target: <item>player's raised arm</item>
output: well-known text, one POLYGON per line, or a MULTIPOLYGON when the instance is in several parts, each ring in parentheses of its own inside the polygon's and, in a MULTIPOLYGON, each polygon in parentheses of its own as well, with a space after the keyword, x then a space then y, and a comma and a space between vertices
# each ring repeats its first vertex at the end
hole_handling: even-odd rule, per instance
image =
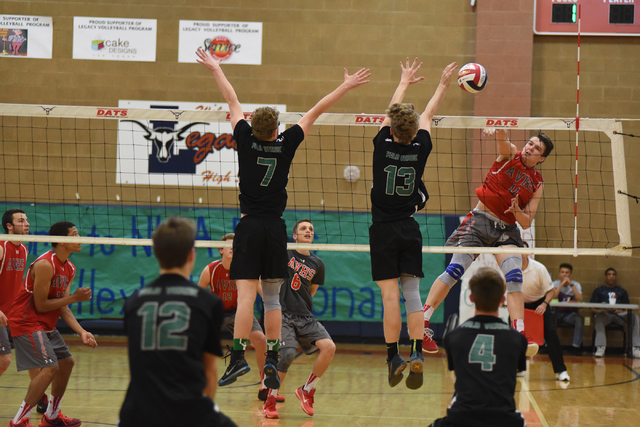
POLYGON ((517 154, 517 149, 514 144, 511 143, 506 129, 487 128, 482 130, 482 136, 486 138, 495 136, 498 155, 496 161, 500 162, 506 160, 513 158, 517 154))
POLYGON ((317 118, 332 106, 350 90, 369 82, 370 73, 368 69, 363 68, 352 75, 349 75, 346 67, 344 70, 344 82, 332 92, 324 97, 299 120, 298 124, 302 129, 305 135, 306 136, 317 118))
POLYGON ((442 73, 440 82, 433 96, 432 96, 420 118, 420 129, 426 129, 430 134, 431 126, 431 121, 438 109, 444 97, 449 86, 453 74, 457 67, 456 63, 454 62, 446 66, 442 73))
POLYGON ((220 66, 221 60, 214 60, 204 49, 198 49, 196 53, 198 57, 196 61, 211 70, 221 93, 225 99, 229 106, 230 114, 230 120, 231 124, 234 129, 238 121, 244 118, 243 112, 234 89, 226 77, 220 66))
MULTIPOLYGON (((423 62, 417 63, 417 56, 414 60, 412 65, 409 65, 409 59, 407 56, 406 61, 406 67, 400 60, 400 65, 402 72, 400 82, 389 104, 389 107, 396 103, 400 103, 403 102, 406 91, 409 86, 425 79, 422 77, 415 77, 415 76, 422 66, 423 62)), ((391 119, 388 115, 381 125, 380 128, 390 125, 391 119)))

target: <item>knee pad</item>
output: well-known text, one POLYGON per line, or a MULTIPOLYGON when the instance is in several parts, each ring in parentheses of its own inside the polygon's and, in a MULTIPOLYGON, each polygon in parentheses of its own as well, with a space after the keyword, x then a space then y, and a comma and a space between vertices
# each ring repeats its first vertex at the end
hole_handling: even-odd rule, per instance
POLYGON ((284 281, 283 279, 268 279, 262 281, 262 296, 265 313, 272 310, 281 310, 280 297, 280 288, 284 281))
POLYGON ((420 293, 419 288, 419 284, 420 278, 412 276, 401 276, 400 279, 401 287, 402 291, 402 295, 405 300, 405 306, 407 314, 415 312, 422 311, 422 305, 420 293))
POLYGON ((516 292, 522 292, 523 275, 522 270, 522 258, 518 255, 511 255, 504 259, 500 266, 501 270, 505 276, 507 293, 516 292))
POLYGON ((287 373, 289 368, 293 362, 295 358, 296 354, 296 349, 289 347, 285 347, 280 349, 280 359, 277 368, 279 372, 287 373))
POLYGON ((450 287, 453 287, 460 279, 471 264, 474 259, 473 255, 464 253, 454 253, 451 261, 444 273, 443 273, 437 278, 446 284, 450 287))

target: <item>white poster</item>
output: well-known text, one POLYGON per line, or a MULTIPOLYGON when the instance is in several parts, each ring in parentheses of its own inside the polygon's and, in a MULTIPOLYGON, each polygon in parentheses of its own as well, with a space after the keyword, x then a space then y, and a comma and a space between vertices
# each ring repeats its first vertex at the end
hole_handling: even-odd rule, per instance
MULTIPOLYGON (((238 187, 238 168, 235 141, 232 136, 233 131, 229 122, 219 123, 146 120, 134 120, 122 119, 118 125, 118 157, 116 179, 117 184, 213 187, 211 186, 238 187)), ((219 111, 228 111, 228 105, 224 103, 208 103, 153 101, 119 100, 119 108, 128 108, 219 111)), ((258 104, 242 104, 243 111, 248 113, 264 105, 258 104)), ((286 112, 286 105, 271 105, 281 112, 286 112)), ((280 125, 280 131, 285 131, 285 125, 280 125)))
POLYGON ((73 46, 73 59, 79 59, 156 62, 156 43, 157 21, 152 19, 114 18, 80 17, 74 17, 73 46))
POLYGON ((180 20, 179 25, 179 62, 193 63, 197 61, 195 52, 198 47, 206 50, 215 58, 227 64, 241 64, 260 65, 262 52, 262 22, 234 22, 212 21, 196 21, 180 20))
POLYGON ((53 30, 52 17, 40 16, 8 15, 0 15, 0 56, 5 57, 17 58, 21 57, 36 58, 44 58, 48 59, 52 58, 52 44, 53 30))

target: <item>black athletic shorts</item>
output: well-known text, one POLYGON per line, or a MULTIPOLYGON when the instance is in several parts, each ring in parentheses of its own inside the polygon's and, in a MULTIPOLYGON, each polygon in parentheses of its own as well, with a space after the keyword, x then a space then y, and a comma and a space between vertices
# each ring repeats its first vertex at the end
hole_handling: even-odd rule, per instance
POLYGON ((242 217, 236 227, 233 243, 233 257, 230 269, 230 279, 236 280, 241 279, 283 279, 288 275, 287 238, 285 222, 282 218, 275 218, 247 215, 242 217))
POLYGON ((420 277, 424 277, 422 269, 422 235, 418 223, 411 217, 397 221, 374 223, 369 227, 369 234, 372 275, 374 281, 398 278, 403 274, 420 277))

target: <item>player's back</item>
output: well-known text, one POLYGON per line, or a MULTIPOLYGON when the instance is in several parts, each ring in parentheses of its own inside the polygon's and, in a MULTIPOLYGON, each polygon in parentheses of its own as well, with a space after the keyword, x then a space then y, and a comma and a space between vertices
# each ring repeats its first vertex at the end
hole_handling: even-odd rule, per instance
POLYGON ((445 337, 444 347, 447 353, 449 368, 455 370, 456 378, 455 388, 456 392, 451 406, 447 411, 447 418, 450 422, 461 425, 488 426, 523 426, 523 419, 516 410, 514 396, 516 381, 516 373, 526 369, 526 359, 527 339, 499 318, 492 316, 475 316, 462 324, 445 337))
POLYGON ((143 425, 166 426, 183 425, 198 426, 211 425, 213 416, 212 401, 203 395, 206 379, 202 358, 204 352, 222 356, 219 338, 223 315, 221 299, 178 275, 166 273, 128 299, 125 305, 125 327, 128 338, 131 380, 121 412, 121 427, 143 425))

